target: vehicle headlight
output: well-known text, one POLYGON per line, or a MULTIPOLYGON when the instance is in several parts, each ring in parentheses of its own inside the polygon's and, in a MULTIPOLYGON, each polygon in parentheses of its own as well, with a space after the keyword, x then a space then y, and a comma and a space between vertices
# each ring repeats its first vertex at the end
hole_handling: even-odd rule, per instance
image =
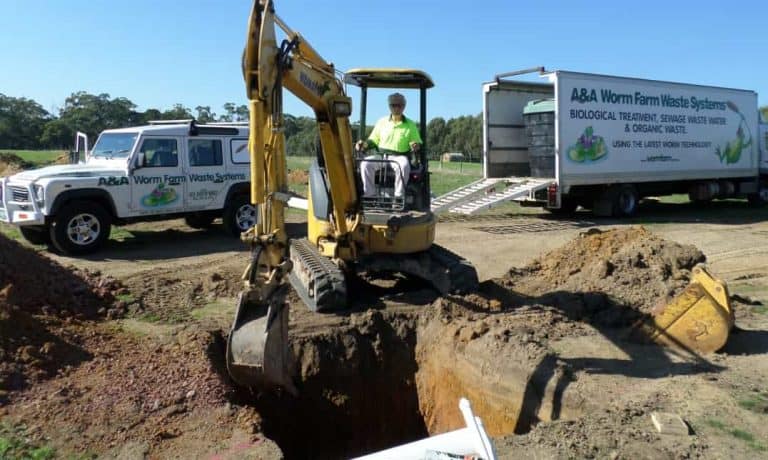
POLYGON ((44 189, 43 185, 37 184, 33 184, 32 188, 34 196, 34 198, 37 203, 37 204, 42 206, 44 203, 44 189))

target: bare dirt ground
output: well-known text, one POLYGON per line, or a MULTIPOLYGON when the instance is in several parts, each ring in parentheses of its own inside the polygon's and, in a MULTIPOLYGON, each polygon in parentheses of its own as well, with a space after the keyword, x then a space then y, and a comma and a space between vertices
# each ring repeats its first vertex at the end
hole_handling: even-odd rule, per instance
MULTIPOLYGON (((493 438, 500 458, 760 458, 768 455, 768 247, 768 222, 744 206, 698 210, 688 205, 645 204, 641 217, 628 222, 597 219, 586 213, 572 219, 496 214, 474 217, 443 217, 436 241, 473 261, 484 283, 476 294, 439 298, 430 290, 404 279, 351 286, 355 295, 350 311, 328 315, 313 314, 291 297, 293 365, 300 396, 255 394, 233 387, 223 367, 223 347, 247 254, 240 243, 217 232, 187 230, 181 221, 130 226, 124 241, 110 241, 105 251, 85 260, 35 252, 0 237, 0 439, 14 437, 36 446, 51 446, 60 458, 340 458, 364 453, 461 427, 457 398, 467 396, 493 438), (711 270, 730 285, 737 326, 724 350, 709 356, 695 356, 628 340, 628 326, 661 297, 678 292, 686 283, 691 266, 705 256, 711 270), (652 412, 677 413, 687 424, 688 434, 658 434, 650 421, 652 412)), ((295 222, 288 231, 298 235, 304 226, 295 222)))

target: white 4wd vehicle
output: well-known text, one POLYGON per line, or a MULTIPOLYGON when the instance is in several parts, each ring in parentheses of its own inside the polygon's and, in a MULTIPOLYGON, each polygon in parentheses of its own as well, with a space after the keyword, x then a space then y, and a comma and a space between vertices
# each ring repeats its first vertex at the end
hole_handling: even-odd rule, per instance
POLYGON ((17 226, 26 239, 35 244, 50 243, 61 252, 73 255, 95 252, 108 237, 112 226, 140 221, 171 219, 182 217, 194 228, 206 228, 216 217, 222 217, 225 230, 235 236, 254 225, 257 218, 256 208, 250 204, 250 171, 247 127, 233 124, 216 124, 200 125, 184 121, 104 131, 97 141, 84 163, 53 166, 27 171, 8 177, 0 178, 0 220, 17 226))

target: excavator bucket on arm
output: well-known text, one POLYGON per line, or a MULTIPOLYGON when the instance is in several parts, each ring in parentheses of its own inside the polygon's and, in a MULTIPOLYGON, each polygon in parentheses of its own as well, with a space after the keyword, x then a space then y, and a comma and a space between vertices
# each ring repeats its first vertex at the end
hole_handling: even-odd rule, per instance
POLYGON ((281 292, 274 295, 269 305, 248 301, 248 293, 240 293, 234 322, 230 331, 227 346, 227 365, 229 374, 236 383, 243 386, 263 389, 282 388, 294 395, 298 393, 287 371, 289 366, 288 333, 288 307, 284 303, 287 286, 283 285, 279 288, 281 292))
POLYGON ((654 309, 652 320, 643 324, 643 331, 655 342, 662 345, 684 349, 699 354, 713 353, 723 347, 727 341, 734 322, 734 315, 730 305, 728 292, 726 284, 714 277, 701 265, 694 267, 690 284, 678 295, 665 305, 654 309))

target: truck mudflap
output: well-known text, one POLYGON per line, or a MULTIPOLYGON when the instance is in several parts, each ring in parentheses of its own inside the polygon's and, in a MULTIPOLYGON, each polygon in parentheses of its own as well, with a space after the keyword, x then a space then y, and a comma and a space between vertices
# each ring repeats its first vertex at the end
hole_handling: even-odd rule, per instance
POLYGON ((702 265, 693 268, 691 281, 684 291, 665 304, 654 309, 652 320, 645 322, 642 327, 643 332, 653 341, 661 345, 684 349, 699 354, 713 353, 725 345, 734 324, 734 314, 729 302, 728 290, 724 282, 713 277, 702 265))

